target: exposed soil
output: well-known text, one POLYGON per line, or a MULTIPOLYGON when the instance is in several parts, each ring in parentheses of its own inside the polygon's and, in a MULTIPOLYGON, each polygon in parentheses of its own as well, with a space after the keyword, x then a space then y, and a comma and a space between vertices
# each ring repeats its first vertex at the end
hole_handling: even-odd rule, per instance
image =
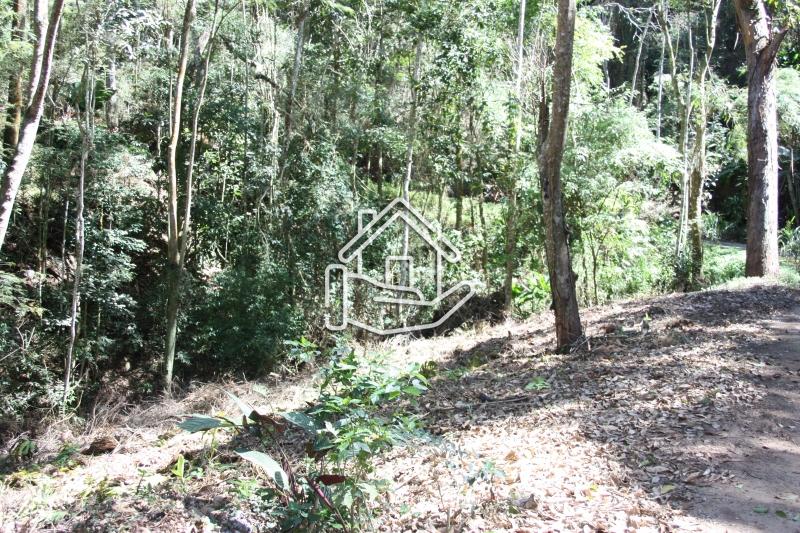
MULTIPOLYGON (((734 288, 624 302, 583 312, 589 340, 567 355, 551 353, 552 320, 547 312, 522 324, 509 324, 437 338, 412 340, 397 338, 386 341, 398 362, 436 362, 430 389, 416 409, 425 419, 430 436, 390 452, 378 460, 376 476, 392 481, 372 528, 386 531, 800 531, 800 291, 750 281, 734 288)), ((76 437, 65 422, 37 437, 40 450, 31 462, 20 464, 4 475, 0 493, 0 531, 69 530, 117 531, 268 530, 272 524, 242 485, 255 476, 250 467, 238 463, 228 441, 211 446, 210 439, 177 431, 175 423, 183 413, 237 412, 218 385, 202 385, 179 400, 163 401, 104 416, 105 424, 76 437), (68 462, 54 460, 66 441, 85 449, 100 436, 113 437, 117 445, 99 456, 76 454, 68 462), (179 452, 199 466, 213 452, 215 466, 179 482, 170 470, 179 452)), ((277 377, 266 384, 272 392, 267 400, 252 393, 250 384, 224 385, 266 412, 299 407, 314 396, 312 373, 289 380, 277 377)))

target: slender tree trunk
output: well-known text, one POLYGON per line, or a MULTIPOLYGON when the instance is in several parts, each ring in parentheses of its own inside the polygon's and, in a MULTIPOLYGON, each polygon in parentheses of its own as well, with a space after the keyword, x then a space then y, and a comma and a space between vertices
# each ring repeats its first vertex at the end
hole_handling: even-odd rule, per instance
POLYGON ((748 151, 748 179, 749 197, 747 231, 746 276, 773 276, 779 274, 778 235, 778 156, 776 96, 775 92, 778 50, 787 30, 770 27, 771 18, 764 0, 734 0, 739 28, 744 40, 748 72, 748 122, 747 129, 748 151))
POLYGON ((107 126, 110 131, 117 131, 119 127, 119 99, 116 93, 117 87, 116 58, 112 51, 108 64, 106 85, 111 94, 106 104, 106 122, 107 126))
POLYGON ((659 64, 657 108, 657 119, 656 138, 659 143, 661 139, 662 119, 662 111, 663 89, 663 80, 665 49, 665 36, 662 32, 662 40, 659 64))
MULTIPOLYGON (((413 75, 410 81, 411 89, 411 107, 409 112, 406 155, 406 166, 405 173, 402 185, 402 197, 405 201, 410 202, 410 186, 413 169, 414 144, 416 136, 416 129, 418 98, 418 90, 417 86, 420 78, 420 73, 422 49, 422 40, 418 39, 415 46, 415 55, 413 75)), ((409 229, 408 224, 404 225, 403 246, 403 255, 408 255, 409 243, 409 229)), ((403 281, 407 281, 406 272, 403 275, 403 281)))
POLYGON ((177 148, 180 136, 182 104, 189 51, 190 31, 195 9, 195 0, 187 0, 184 16, 178 64, 178 71, 175 84, 170 140, 168 151, 168 250, 167 273, 167 295, 164 384, 167 393, 171 391, 177 332, 177 325, 181 272, 183 262, 180 253, 181 246, 179 233, 177 177, 177 148))
POLYGON ((54 50, 63 9, 64 0, 55 0, 52 9, 52 13, 45 40, 45 53, 37 86, 27 110, 22 124, 20 137, 10 164, 5 170, 0 188, 0 251, 4 243, 14 204, 23 176, 29 162, 44 107, 45 97, 50 78, 54 50))
POLYGON ((45 36, 47 28, 47 22, 48 0, 34 0, 33 19, 31 23, 34 35, 34 46, 30 72, 27 88, 27 105, 30 105, 39 82, 45 47, 45 36))
POLYGON ((285 121, 284 130, 287 141, 289 139, 292 127, 293 110, 299 79, 299 75, 302 62, 303 52, 305 37, 305 26, 307 15, 305 8, 300 15, 298 21, 294 60, 291 76, 289 94, 284 117, 285 121))
POLYGON ((798 185, 795 178, 794 165, 794 150, 791 145, 789 148, 789 172, 787 180, 787 183, 790 196, 790 200, 792 204, 794 223, 794 227, 800 227, 800 190, 798 190, 798 185))
POLYGON ((66 409, 70 391, 72 373, 74 362, 74 350, 78 334, 79 312, 81 308, 81 293, 80 288, 82 272, 85 242, 84 217, 84 198, 85 180, 87 163, 93 141, 94 88, 95 82, 92 60, 90 60, 85 70, 84 80, 85 94, 85 110, 82 118, 80 111, 77 116, 81 133, 81 152, 79 178, 76 200, 76 213, 75 236, 76 243, 75 260, 76 264, 74 274, 70 320, 70 335, 67 350, 64 379, 64 387, 62 401, 62 411, 66 409))
POLYGON ((703 189, 706 178, 706 145, 707 111, 706 83, 710 70, 710 64, 714 49, 716 37, 717 17, 722 0, 714 0, 710 13, 706 13, 706 47, 698 77, 698 107, 695 122, 695 136, 693 154, 693 166, 690 179, 689 210, 689 226, 690 264, 688 280, 691 286, 697 286, 702 280, 703 254, 702 223, 702 207, 703 189))
POLYGON ((570 96, 576 9, 575 0, 558 0, 557 29, 552 87, 552 107, 546 131, 540 132, 544 140, 539 158, 539 169, 544 209, 547 261, 555 315, 557 347, 564 350, 583 336, 575 287, 575 275, 572 268, 561 186, 561 166, 566 136, 570 96))
MULTIPOLYGON (((7 164, 13 155, 18 141, 24 104, 23 87, 23 67, 14 68, 9 78, 7 116, 3 134, 4 160, 7 164)), ((27 14, 27 0, 14 0, 13 8, 14 14, 11 35, 12 40, 20 42, 24 40, 27 14)))
POLYGON ((644 28, 640 37, 637 52, 631 84, 631 88, 629 96, 629 104, 633 105, 636 86, 643 48, 651 22, 654 11, 650 10, 644 28))
POLYGON ((514 144, 513 148, 514 160, 513 174, 509 178, 505 234, 505 259, 504 300, 505 314, 510 317, 513 313, 513 281, 516 268, 516 252, 517 184, 516 176, 519 151, 521 147, 522 133, 522 100, 524 57, 524 43, 526 0, 520 0, 518 19, 517 48, 516 52, 517 58, 515 77, 515 88, 516 108, 514 119, 514 144))

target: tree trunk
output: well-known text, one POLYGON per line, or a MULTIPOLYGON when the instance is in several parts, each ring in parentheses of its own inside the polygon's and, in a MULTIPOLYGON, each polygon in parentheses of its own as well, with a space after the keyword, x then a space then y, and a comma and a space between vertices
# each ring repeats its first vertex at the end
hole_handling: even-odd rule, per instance
POLYGON ((299 17, 298 23, 293 66, 291 76, 289 93, 284 117, 285 121, 284 130, 287 142, 290 138, 293 114, 292 113, 298 84, 299 80, 299 76, 302 60, 305 36, 305 24, 308 11, 304 10, 299 17))
POLYGON ((167 295, 164 385, 166 392, 171 392, 177 332, 177 323, 182 259, 180 255, 180 242, 178 214, 177 167, 177 147, 180 136, 182 103, 189 50, 190 31, 195 9, 195 0, 188 0, 185 9, 181 39, 178 71, 175 84, 170 140, 168 151, 168 249, 167 274, 167 295))
MULTIPOLYGON (((405 201, 410 202, 410 186, 413 168, 413 150, 416 134, 417 107, 418 105, 418 93, 417 86, 419 82, 422 50, 422 40, 418 39, 415 46, 415 55, 413 75, 410 81, 411 89, 411 106, 409 112, 406 155, 406 168, 402 186, 402 197, 405 201)), ((402 255, 408 255, 409 243, 409 226, 404 224, 403 249, 402 255)), ((407 280, 405 272, 402 279, 407 280)))
POLYGON ((107 78, 107 88, 111 93, 106 105, 106 124, 109 130, 113 132, 118 130, 119 126, 119 99, 116 93, 117 87, 116 58, 112 50, 108 63, 107 78))
MULTIPOLYGON (((7 164, 11 159, 18 141, 23 109, 22 66, 13 69, 9 77, 7 117, 3 133, 4 160, 7 164)), ((15 0, 13 5, 14 17, 12 24, 11 39, 15 41, 23 41, 25 37, 25 30, 27 10, 27 0, 15 0)))
POLYGON ((689 257, 688 282, 694 288, 702 282, 703 253, 702 224, 702 205, 703 189, 706 178, 706 151, 707 107, 706 85, 716 39, 717 18, 722 0, 713 0, 710 13, 706 12, 706 47, 698 77, 698 103, 697 116, 695 122, 695 136, 693 152, 693 165, 690 180, 689 207, 688 220, 690 253, 689 257))
MULTIPOLYGON (((652 8, 649 12, 644 28, 639 39, 639 44, 635 61, 633 74, 631 82, 631 87, 629 97, 629 105, 633 105, 639 69, 640 69, 641 57, 645 40, 650 26, 653 13, 652 8)), ((644 81, 642 83, 644 86, 644 81)))
POLYGON ((513 153, 515 157, 515 165, 509 178, 508 193, 508 203, 505 224, 505 259, 504 300, 505 314, 510 317, 513 313, 513 281, 516 268, 516 228, 517 206, 516 176, 517 168, 516 164, 521 145, 522 135, 522 105, 524 41, 526 0, 520 0, 518 19, 517 50, 517 61, 515 77, 515 88, 516 110, 513 118, 514 132, 514 140, 513 153))
POLYGON ((34 46, 29 79, 27 87, 28 106, 30 104, 39 82, 40 77, 45 45, 45 35, 47 28, 47 22, 48 0, 34 0, 34 7, 32 25, 34 36, 34 46))
POLYGON ((78 111, 78 121, 81 134, 81 150, 79 178, 76 200, 76 218, 75 233, 76 245, 75 258, 76 264, 74 274, 70 321, 70 335, 67 350, 64 379, 64 388, 62 400, 62 412, 66 409, 69 396, 74 356, 74 350, 78 332, 77 327, 81 296, 80 287, 82 272, 85 242, 84 217, 84 198, 86 167, 93 140, 94 89, 95 84, 93 68, 93 64, 90 58, 83 78, 85 90, 85 110, 82 116, 78 111))
POLYGON ((570 96, 576 9, 575 0, 558 0, 557 29, 552 87, 552 107, 546 131, 540 132, 544 140, 538 161, 544 209, 547 261, 555 316, 557 345, 558 349, 564 349, 578 341, 583 336, 575 288, 575 275, 572 268, 561 186, 561 166, 566 136, 570 96))
POLYGON ((744 40, 748 71, 748 120, 747 131, 748 153, 748 181, 749 197, 747 231, 746 276, 771 276, 779 274, 778 235, 778 156, 776 96, 775 92, 778 50, 787 30, 772 29, 767 8, 763 0, 734 0, 739 28, 744 40))
POLYGON ((790 198, 792 204, 794 228, 800 227, 800 192, 794 173, 794 149, 790 145, 789 150, 789 172, 787 182, 790 198))
POLYGON ((55 0, 53 6, 44 46, 45 53, 37 86, 24 117, 20 136, 10 165, 6 168, 0 188, 0 251, 4 243, 14 204, 22 179, 31 155, 44 107, 45 95, 49 83, 53 59, 53 55, 64 4, 64 0, 55 0))

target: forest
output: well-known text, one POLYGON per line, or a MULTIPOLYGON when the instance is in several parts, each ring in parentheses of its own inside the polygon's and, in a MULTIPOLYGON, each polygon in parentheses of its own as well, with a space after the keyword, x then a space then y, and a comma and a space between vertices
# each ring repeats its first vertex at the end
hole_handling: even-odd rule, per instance
POLYGON ((0 173, 0 531, 792 531, 800 521, 800 102, 800 5, 794 0, 730 0, 0 0, 0 173), (732 465, 725 453, 747 456, 746 465, 732 465))

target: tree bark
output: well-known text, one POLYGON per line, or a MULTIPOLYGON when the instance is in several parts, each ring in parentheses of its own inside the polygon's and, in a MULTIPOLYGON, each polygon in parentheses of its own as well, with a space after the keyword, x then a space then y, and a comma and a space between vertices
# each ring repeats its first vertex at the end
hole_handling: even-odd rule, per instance
POLYGON ((182 260, 180 252, 180 242, 178 214, 177 167, 177 148, 180 136, 182 104, 189 51, 190 31, 195 9, 195 0, 188 0, 185 9, 180 45, 180 52, 178 64, 178 71, 175 84, 170 140, 168 151, 168 239, 166 331, 164 385, 166 392, 171 392, 177 332, 177 324, 182 260))
MULTIPOLYGON (((413 168, 414 144, 416 136, 417 106, 418 108, 418 93, 417 86, 419 82, 420 75, 422 48, 422 38, 417 40, 415 47, 415 56, 413 73, 410 81, 411 91, 411 106, 409 111, 406 154, 406 166, 404 178, 402 184, 402 197, 406 202, 410 202, 410 186, 413 168)), ((410 234, 408 225, 405 223, 403 238, 403 256, 408 255, 410 234)), ((409 281, 405 272, 403 275, 403 281, 409 281)))
MULTIPOLYGON (((6 121, 3 133, 4 160, 7 164, 13 155, 18 141, 23 109, 23 98, 22 67, 13 69, 9 77, 8 96, 8 103, 6 121)), ((27 0, 15 0, 13 5, 14 17, 12 25, 11 39, 15 41, 24 41, 25 32, 27 9, 27 0)))
POLYGON ((40 79, 41 69, 44 54, 45 40, 45 35, 47 28, 47 22, 48 0, 34 0, 33 19, 31 23, 34 35, 34 46, 30 74, 27 89, 28 106, 30 104, 40 79))
POLYGON ((564 349, 578 341, 583 335, 575 287, 575 275, 572 268, 561 186, 561 166, 566 137, 569 108, 576 10, 575 0, 559 0, 552 88, 552 106, 546 130, 540 133, 544 141, 538 159, 544 210, 547 260, 555 317, 557 348, 564 349))
POLYGON ((299 75, 302 62, 303 52, 305 37, 305 24, 307 16, 307 10, 303 7, 303 11, 300 15, 298 21, 294 60, 291 76, 289 93, 284 118, 285 122, 284 131, 288 143, 291 134, 293 114, 292 115, 299 79, 299 75))
POLYGON ((790 196, 790 200, 792 205, 793 215, 793 224, 795 228, 800 227, 800 190, 798 190, 797 180, 795 179, 794 164, 794 150, 791 145, 789 148, 789 171, 787 179, 787 184, 790 196))
MULTIPOLYGON (((504 300, 505 314, 510 317, 513 313, 513 281, 516 268, 516 229, 517 205, 516 176, 509 176, 508 194, 508 203, 505 224, 505 259, 504 300)), ((521 147, 522 133, 522 105, 524 40, 526 0, 520 0, 518 19, 517 50, 517 61, 515 77, 515 87, 516 111, 513 120, 514 130, 514 140, 513 153, 515 157, 515 163, 521 147)), ((516 164, 511 173, 517 173, 516 164)))
POLYGON ((64 378, 64 387, 62 401, 62 412, 66 409, 69 397, 74 359, 74 350, 78 334, 78 325, 81 296, 80 286, 81 282, 85 242, 84 213, 84 198, 86 167, 93 140, 94 87, 95 83, 93 72, 94 66, 90 63, 85 70, 84 80, 85 92, 85 110, 82 117, 78 111, 78 121, 81 134, 81 149, 80 166, 78 187, 76 196, 75 257, 76 264, 74 274, 70 320, 70 335, 67 350, 64 378))
POLYGON ((44 107, 45 96, 49 83, 53 60, 53 55, 64 4, 64 0, 54 0, 50 21, 45 39, 44 54, 38 84, 25 114, 18 142, 11 163, 5 170, 0 188, 0 251, 4 243, 14 204, 22 179, 31 155, 44 107))
POLYGON ((747 230, 746 276, 772 276, 779 274, 778 235, 778 156, 777 113, 775 88, 776 84, 777 53, 787 30, 772 27, 766 4, 763 0, 734 0, 738 24, 744 41, 748 72, 748 117, 747 132, 748 154, 748 182, 749 196, 747 230))
POLYGON ((112 50, 108 62, 108 66, 106 83, 107 87, 111 94, 106 104, 106 124, 109 130, 113 132, 117 131, 119 127, 119 99, 116 93, 118 88, 117 83, 116 58, 112 50))
POLYGON ((706 14, 706 47, 698 77, 698 105, 695 123, 695 136, 693 152, 693 164, 690 181, 688 225, 689 229, 690 261, 688 281, 693 286, 697 286, 702 280, 703 254, 702 223, 702 205, 703 189, 706 178, 706 150, 707 108, 706 85, 716 39, 717 18, 722 0, 714 0, 711 7, 711 12, 706 14))
POLYGON ((633 74, 631 82, 631 87, 629 97, 629 105, 633 105, 634 98, 639 69, 640 69, 641 57, 645 40, 650 26, 653 13, 652 8, 649 12, 644 28, 639 39, 639 44, 635 61, 633 74))

